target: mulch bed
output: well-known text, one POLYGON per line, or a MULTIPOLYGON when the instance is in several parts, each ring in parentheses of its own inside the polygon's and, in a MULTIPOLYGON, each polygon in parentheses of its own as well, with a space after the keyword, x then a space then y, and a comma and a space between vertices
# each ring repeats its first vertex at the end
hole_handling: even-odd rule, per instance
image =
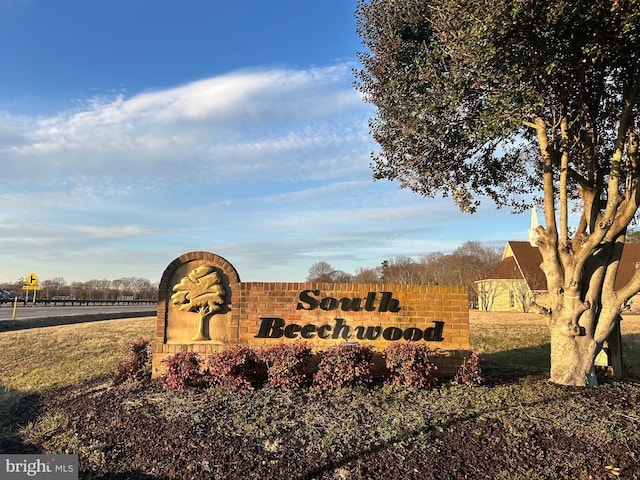
POLYGON ((640 446, 638 436, 625 433, 638 426, 638 385, 622 383, 615 387, 577 390, 551 386, 543 375, 514 379, 504 394, 537 395, 550 400, 567 392, 575 402, 585 398, 585 411, 565 413, 596 418, 603 412, 591 411, 596 404, 613 411, 611 419, 628 422, 619 439, 594 436, 597 429, 568 428, 544 419, 524 403, 507 399, 514 407, 500 408, 500 399, 491 398, 497 387, 444 387, 431 393, 391 392, 395 400, 386 404, 382 389, 359 396, 357 392, 260 392, 166 392, 157 382, 127 383, 114 387, 104 378, 26 398, 12 414, 24 421, 59 414, 69 419, 69 425, 52 433, 36 446, 17 438, 0 440, 0 451, 18 453, 60 450, 71 444, 73 453, 81 453, 81 478, 130 479, 192 479, 196 478, 233 479, 391 479, 600 478, 640 478, 640 446), (407 413, 391 415, 390 411, 396 407, 407 413), (632 411, 625 420, 620 412, 632 411))

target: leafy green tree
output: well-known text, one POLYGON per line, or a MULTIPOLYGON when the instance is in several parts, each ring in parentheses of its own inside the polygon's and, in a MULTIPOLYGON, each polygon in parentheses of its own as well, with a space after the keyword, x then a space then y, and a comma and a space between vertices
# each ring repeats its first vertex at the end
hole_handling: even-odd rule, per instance
POLYGON ((622 306, 640 290, 640 272, 620 288, 615 284, 627 227, 638 211, 640 169, 637 162, 640 78, 640 7, 638 0, 571 0, 360 0, 357 8, 358 30, 366 50, 359 55, 363 67, 358 73, 357 87, 378 110, 369 125, 381 151, 374 154, 374 178, 394 180, 424 196, 450 196, 462 211, 474 212, 484 198, 520 211, 530 205, 531 193, 542 192, 545 225, 537 228, 537 241, 551 298, 550 304, 539 310, 548 317, 551 332, 551 381, 571 385, 597 385, 594 360, 608 337, 618 331, 622 306), (572 207, 580 214, 577 221, 570 225, 572 207))

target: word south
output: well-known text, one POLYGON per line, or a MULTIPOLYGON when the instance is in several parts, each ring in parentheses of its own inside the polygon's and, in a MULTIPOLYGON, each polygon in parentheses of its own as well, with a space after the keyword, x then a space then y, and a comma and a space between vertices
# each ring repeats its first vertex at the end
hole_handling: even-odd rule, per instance
POLYGON ((360 311, 364 309, 366 311, 393 312, 399 312, 401 309, 398 299, 393 298, 392 292, 381 292, 380 299, 375 292, 369 292, 365 298, 343 298, 337 299, 332 297, 316 298, 320 296, 320 290, 303 290, 299 295, 299 302, 296 308, 298 310, 313 310, 318 308, 326 311, 339 309, 343 311, 360 311))
POLYGON ((381 337, 388 341, 397 341, 403 339, 409 341, 444 341, 442 337, 444 322, 440 321, 434 321, 434 327, 429 327, 424 330, 416 327, 411 327, 404 329, 393 327, 382 328, 381 326, 360 326, 352 327, 347 325, 344 319, 336 318, 334 325, 327 324, 319 326, 313 324, 301 325, 293 323, 287 324, 282 318, 262 317, 259 331, 253 338, 270 338, 275 339, 284 337, 290 339, 298 338, 309 339, 316 337, 323 339, 342 339, 347 340, 355 338, 359 340, 375 340, 381 337))

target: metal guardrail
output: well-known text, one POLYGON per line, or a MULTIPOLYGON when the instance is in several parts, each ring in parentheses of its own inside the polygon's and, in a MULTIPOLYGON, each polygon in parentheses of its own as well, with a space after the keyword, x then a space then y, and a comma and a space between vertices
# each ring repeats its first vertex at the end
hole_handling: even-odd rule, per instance
MULTIPOLYGON (((41 306, 103 306, 107 305, 116 306, 155 305, 157 304, 157 300, 111 300, 89 299, 37 299, 35 303, 41 306)), ((18 304, 33 304, 33 302, 25 299, 18 299, 18 304)), ((14 302, 8 302, 11 304, 14 302)))

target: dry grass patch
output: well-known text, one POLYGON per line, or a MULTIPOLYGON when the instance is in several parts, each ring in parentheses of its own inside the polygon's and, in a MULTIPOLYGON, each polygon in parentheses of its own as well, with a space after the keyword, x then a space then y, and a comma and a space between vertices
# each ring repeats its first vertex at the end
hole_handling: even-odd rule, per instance
MULTIPOLYGON (((471 349, 479 353, 492 366, 505 366, 527 373, 548 372, 550 368, 550 339, 548 326, 540 315, 533 313, 503 312, 483 312, 471 310, 470 315, 470 329, 471 349)), ((640 315, 624 315, 621 323, 623 359, 627 375, 633 378, 640 378, 640 315)))
POLYGON ((536 347, 549 343, 550 339, 547 325, 541 317, 535 314, 470 311, 470 330, 471 348, 481 354, 485 354, 517 349, 536 347))
MULTIPOLYGON (((152 339, 155 326, 155 317, 112 320, 6 332, 0 333, 0 384, 7 390, 38 392, 55 387, 71 385, 80 381, 112 374, 120 361, 126 356, 128 344, 139 338, 152 339)), ((504 365, 527 372, 549 372, 549 335, 547 326, 539 315, 534 314, 470 311, 471 347, 492 365, 504 365)), ((625 315, 622 324, 624 363, 634 377, 640 376, 640 315, 625 315)))
POLYGON ((112 374, 118 364, 126 355, 128 343, 142 337, 151 340, 155 323, 155 317, 112 320, 6 332, 0 333, 0 381, 6 389, 37 392, 54 387, 71 385, 80 381, 112 374))
POLYGON ((621 324, 621 331, 623 338, 622 348, 623 356, 623 363, 627 369, 627 374, 635 378, 640 378, 640 315, 624 315, 621 324))

